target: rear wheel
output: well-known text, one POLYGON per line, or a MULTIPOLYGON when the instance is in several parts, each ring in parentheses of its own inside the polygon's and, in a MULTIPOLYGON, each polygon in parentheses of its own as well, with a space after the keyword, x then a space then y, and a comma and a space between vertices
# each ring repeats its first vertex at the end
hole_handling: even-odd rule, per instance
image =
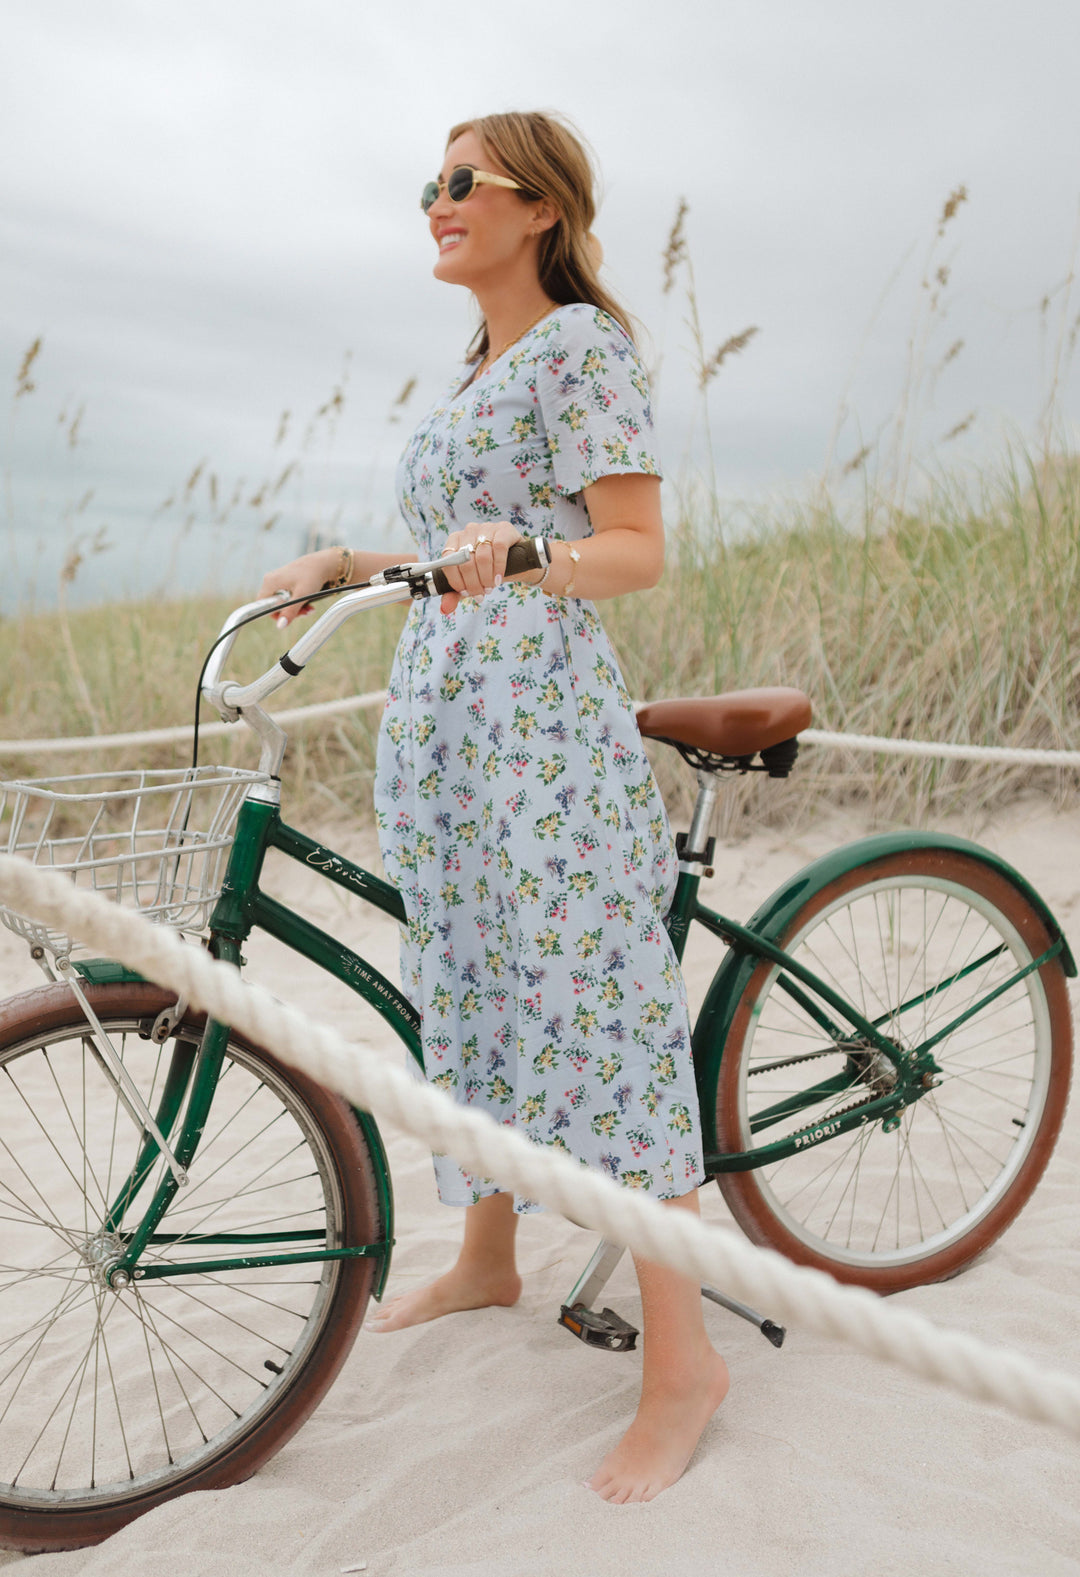
MULTIPOLYGON (((192 1272, 135 1281, 123 1291, 111 1291, 105 1275, 151 1197, 164 1165, 159 1158, 116 1229, 105 1218, 132 1170, 142 1136, 100 1067, 86 1022, 65 986, 12 998, 0 1015, 0 1544, 29 1551, 72 1547, 100 1540, 149 1508, 181 1492, 226 1486, 249 1476, 288 1440, 323 1397, 347 1355, 363 1317, 378 1261, 366 1258, 192 1272)), ((187 1186, 179 1191, 139 1263, 148 1268, 381 1241, 384 1233, 371 1154, 346 1103, 231 1032, 217 1089, 187 1186)), ((156 1015, 174 1000, 154 986, 131 984, 87 991, 104 1029, 151 1111, 158 1112, 171 1071, 174 1082, 202 1036, 202 1019, 187 1016, 163 1047, 147 1038, 156 1015)))
MULTIPOLYGON (((719 1176, 720 1186, 737 1220, 751 1239, 841 1279, 889 1292, 953 1275, 989 1245, 1021 1210, 1047 1164, 1064 1115, 1071 1070, 1071 1017, 1063 968, 1056 957, 984 1005, 932 1049, 942 1071, 939 1084, 903 1111, 893 1132, 874 1121, 758 1169, 719 1176)), ((1028 899, 1000 873, 959 851, 923 849, 884 857, 833 881, 807 901, 777 941, 904 1049, 916 1048, 1052 946, 1045 922, 1028 899)), ((756 969, 736 1009, 721 1060, 716 1117, 721 1152, 757 1149, 888 1092, 893 1066, 879 1051, 836 1042, 789 989, 783 969, 765 961, 756 969), (762 1122, 767 1110, 802 1095, 806 1101, 777 1121, 762 1122)))

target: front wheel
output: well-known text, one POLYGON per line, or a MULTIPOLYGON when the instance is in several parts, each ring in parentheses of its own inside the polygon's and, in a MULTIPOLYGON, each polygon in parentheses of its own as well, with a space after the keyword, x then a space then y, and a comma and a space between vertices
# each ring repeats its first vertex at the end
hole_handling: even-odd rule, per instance
MULTIPOLYGON (((1015 1218, 1044 1171, 1064 1117, 1071 1070, 1071 1016, 1063 968, 1057 957, 991 999, 995 990, 1053 945, 1045 923, 1027 897, 998 871, 954 849, 921 849, 884 856, 833 880, 807 900, 776 941, 900 1047, 913 1050, 973 1008, 979 1008, 932 1049, 942 1071, 937 1086, 905 1109, 890 1132, 874 1121, 758 1169, 719 1176, 724 1196, 746 1235, 800 1263, 885 1293, 952 1276, 988 1246, 1015 1218)), ((715 1114, 721 1153, 757 1149, 889 1092, 893 1064, 881 1053, 831 1039, 782 968, 765 960, 756 968, 735 1010, 720 1065, 715 1114)))
MULTIPOLYGON (((231 1031, 205 1130, 188 1175, 139 1261, 145 1278, 114 1292, 107 1274, 149 1201, 164 1166, 160 1157, 140 1187, 133 1180, 142 1135, 101 1063, 87 1024, 67 987, 56 986, 13 998, 0 1013, 0 1545, 30 1551, 68 1548, 98 1541, 165 1499, 188 1491, 225 1487, 250 1475, 288 1440, 322 1398, 347 1355, 363 1317, 378 1262, 376 1257, 256 1265, 257 1258, 381 1241, 384 1231, 371 1153, 347 1104, 231 1031), (152 1278, 147 1272, 164 1267, 186 1271, 152 1278)), ((166 1132, 171 1107, 174 1134, 190 1093, 203 1020, 187 1015, 163 1046, 148 1038, 157 1014, 176 1000, 152 985, 128 984, 90 988, 86 993, 141 1096, 166 1132)))

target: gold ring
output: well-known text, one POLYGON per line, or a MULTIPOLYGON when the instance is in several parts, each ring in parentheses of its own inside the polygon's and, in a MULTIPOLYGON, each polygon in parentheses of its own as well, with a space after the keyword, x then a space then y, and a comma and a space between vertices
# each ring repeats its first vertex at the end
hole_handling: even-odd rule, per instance
POLYGON ((489 544, 490 540, 485 534, 479 534, 474 545, 478 546, 484 544, 489 544))

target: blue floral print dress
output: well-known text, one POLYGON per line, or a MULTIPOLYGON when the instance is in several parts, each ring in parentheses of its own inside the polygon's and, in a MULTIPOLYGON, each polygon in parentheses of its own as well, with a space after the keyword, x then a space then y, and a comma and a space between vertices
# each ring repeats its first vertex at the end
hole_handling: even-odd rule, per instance
MULTIPOLYGON (((430 1081, 529 1136, 661 1198, 681 1196, 701 1181, 701 1148, 683 980, 662 922, 678 872, 670 829, 612 648, 590 603, 508 583, 443 615, 437 597, 413 603, 396 655, 379 739, 375 801, 384 865, 403 895, 402 984, 421 1012, 424 1065, 430 1081)), ((608 315, 584 303, 557 308, 465 389, 461 369, 405 448, 398 474, 399 503, 422 555, 436 557, 449 533, 474 521, 509 519, 524 535, 577 540, 592 532, 581 490, 604 474, 658 473, 646 377, 632 342, 608 315)), ((443 1202, 469 1205, 498 1187, 437 1155, 436 1177, 443 1202)))

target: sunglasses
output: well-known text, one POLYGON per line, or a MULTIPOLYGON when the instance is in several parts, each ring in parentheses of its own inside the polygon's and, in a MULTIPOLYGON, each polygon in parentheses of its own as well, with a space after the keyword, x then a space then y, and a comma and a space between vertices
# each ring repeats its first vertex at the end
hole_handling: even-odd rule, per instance
POLYGON ((452 170, 445 182, 441 178, 427 182, 421 196, 421 210, 426 214, 437 200, 441 189, 445 186, 449 198, 455 203, 462 203, 472 196, 479 184, 489 184, 522 191, 520 184, 510 178, 475 169, 467 165, 459 165, 452 170))

